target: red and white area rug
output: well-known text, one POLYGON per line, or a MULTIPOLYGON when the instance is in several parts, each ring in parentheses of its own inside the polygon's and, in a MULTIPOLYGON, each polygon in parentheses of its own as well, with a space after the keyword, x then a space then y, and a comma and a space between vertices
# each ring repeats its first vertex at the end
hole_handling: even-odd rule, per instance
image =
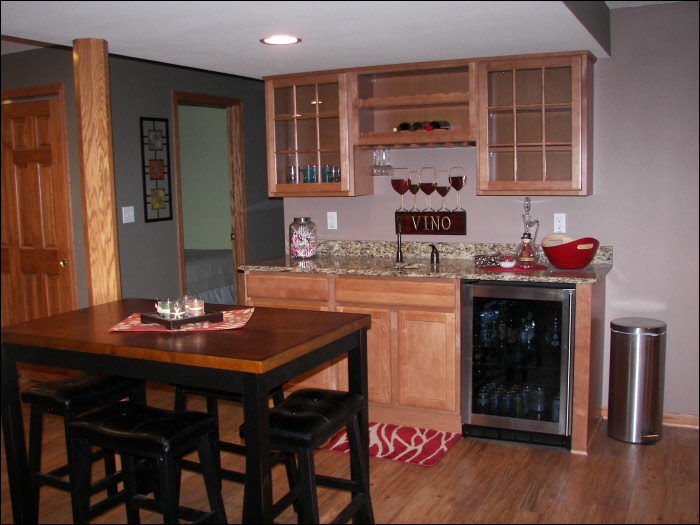
MULTIPOLYGON (((423 466, 434 466, 459 438, 461 434, 389 424, 369 422, 370 448, 370 458, 385 459, 423 466)), ((342 430, 332 438, 322 450, 349 453, 349 446, 346 431, 342 430)))

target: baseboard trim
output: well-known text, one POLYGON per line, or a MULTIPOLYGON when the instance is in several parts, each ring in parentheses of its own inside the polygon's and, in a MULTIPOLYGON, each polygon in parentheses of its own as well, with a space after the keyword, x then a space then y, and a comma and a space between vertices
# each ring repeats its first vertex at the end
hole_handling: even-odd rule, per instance
MULTIPOLYGON (((700 418, 699 416, 684 414, 670 413, 664 412, 663 417, 663 425, 677 427, 693 428, 698 429, 700 428, 700 418)), ((608 407, 597 407, 598 414, 607 420, 608 418, 608 407)))

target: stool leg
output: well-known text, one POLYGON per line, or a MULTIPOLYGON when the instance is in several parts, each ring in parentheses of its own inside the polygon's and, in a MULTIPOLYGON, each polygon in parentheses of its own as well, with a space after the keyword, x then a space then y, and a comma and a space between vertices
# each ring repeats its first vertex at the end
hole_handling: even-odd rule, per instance
POLYGON ((38 519, 40 485, 36 474, 41 470, 42 441, 43 423, 43 413, 37 406, 32 406, 30 418, 29 444, 28 459, 28 465, 31 470, 31 496, 33 500, 32 510, 35 515, 28 521, 37 523, 38 519))
POLYGON ((71 439, 66 443, 70 454, 68 458, 70 469, 71 499, 74 523, 89 523, 90 495, 90 482, 91 460, 90 453, 91 447, 89 442, 77 438, 71 439))
MULTIPOLYGON (((355 517, 360 523, 374 523, 373 509, 370 496, 369 469, 365 456, 362 451, 361 435, 357 416, 355 415, 346 426, 351 458, 351 479, 360 487, 365 499, 365 505, 358 512, 355 517)), ((356 497, 358 493, 352 492, 352 498, 356 497)))
POLYGON ((164 523, 178 523, 178 516, 179 496, 177 489, 178 484, 176 478, 178 474, 176 464, 172 456, 166 454, 157 459, 161 498, 162 511, 164 523))
POLYGON ((300 448, 298 452, 299 458, 299 472, 301 489, 302 511, 298 516, 299 523, 319 523, 319 514, 317 498, 317 491, 314 460, 313 455, 313 449, 300 448))
MULTIPOLYGON (((108 451, 103 459, 104 463, 105 473, 105 477, 109 477, 116 473, 116 468, 115 455, 110 451, 108 451)), ((109 497, 116 495, 118 492, 118 488, 117 483, 111 483, 107 489, 107 493, 109 497)))
POLYGON ((135 502, 135 498, 138 492, 137 487, 137 478, 136 473, 137 469, 136 464, 136 458, 131 455, 121 454, 122 469, 124 474, 124 486, 128 493, 128 497, 126 501, 127 524, 140 524, 140 516, 139 509, 135 502))
POLYGON ((175 391, 175 395, 174 410, 177 411, 182 411, 186 410, 187 400, 187 395, 181 387, 176 387, 175 391))
POLYGON ((199 459, 202 469, 202 473, 204 480, 211 510, 217 514, 217 519, 219 523, 226 523, 226 518, 225 509, 221 493, 221 480, 218 469, 219 465, 216 462, 214 451, 216 447, 216 438, 212 433, 204 436, 200 437, 197 444, 199 459))

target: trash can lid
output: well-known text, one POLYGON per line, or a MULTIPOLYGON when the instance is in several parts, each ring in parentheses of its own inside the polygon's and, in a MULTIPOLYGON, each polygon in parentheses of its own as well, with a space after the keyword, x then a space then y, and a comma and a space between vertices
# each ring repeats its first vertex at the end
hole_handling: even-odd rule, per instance
POLYGON ((627 317, 625 318, 618 318, 611 321, 611 329, 614 331, 628 334, 643 335, 660 335, 666 332, 667 324, 657 319, 634 317, 627 317))

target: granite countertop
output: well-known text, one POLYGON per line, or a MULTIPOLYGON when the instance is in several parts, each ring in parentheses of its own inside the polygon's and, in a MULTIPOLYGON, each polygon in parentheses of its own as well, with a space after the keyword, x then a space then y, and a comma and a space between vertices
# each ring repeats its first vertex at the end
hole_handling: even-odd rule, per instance
POLYGON ((474 260, 477 255, 495 256, 508 253, 513 254, 517 245, 509 244, 444 243, 402 242, 403 263, 396 263, 396 242, 374 241, 319 241, 316 257, 311 259, 291 259, 287 256, 250 263, 239 267, 241 271, 258 271, 404 277, 421 278, 439 278, 502 281, 556 283, 593 283, 605 277, 612 268, 612 247, 600 247, 591 264, 580 270, 561 270, 551 265, 538 246, 538 264, 546 265, 546 269, 532 272, 491 271, 480 269, 474 260), (440 262, 437 266, 430 263, 430 244, 435 244, 440 254, 440 262))

